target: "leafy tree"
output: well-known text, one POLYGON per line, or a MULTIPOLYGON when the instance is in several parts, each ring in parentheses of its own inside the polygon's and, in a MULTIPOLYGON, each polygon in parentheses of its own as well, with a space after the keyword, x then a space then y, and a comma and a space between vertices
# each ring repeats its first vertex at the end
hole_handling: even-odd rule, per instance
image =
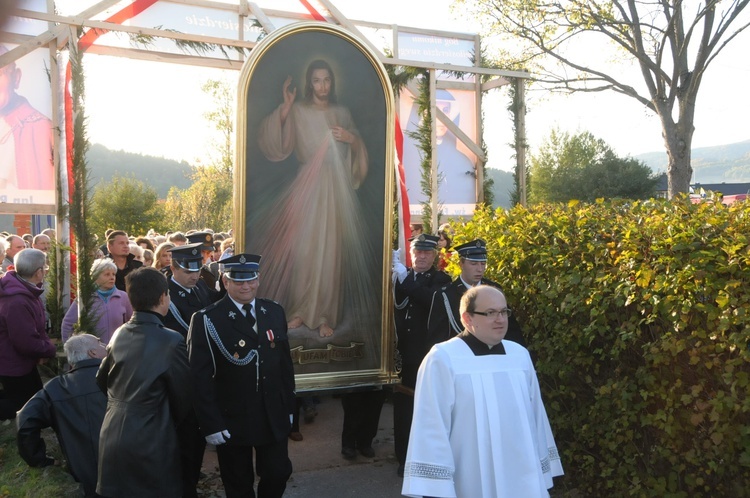
POLYGON ((220 139, 213 141, 208 156, 208 161, 194 168, 191 175, 192 185, 184 190, 174 187, 169 191, 165 207, 171 225, 183 230, 192 229, 211 228, 217 230, 227 230, 232 227, 233 195, 234 139, 235 132, 234 119, 235 99, 233 89, 227 81, 208 80, 201 89, 213 98, 214 104, 209 112, 204 113, 212 128, 219 132, 220 139))
POLYGON ((173 187, 168 194, 164 209, 169 216, 171 226, 182 230, 208 228, 216 230, 227 230, 231 228, 233 191, 232 174, 231 170, 223 170, 215 165, 195 167, 192 176, 193 184, 187 189, 183 190, 173 187))
POLYGON ((708 1, 685 2, 681 1, 591 0, 587 2, 555 0, 544 2, 524 0, 458 0, 455 6, 482 20, 489 34, 506 36, 518 51, 510 56, 517 62, 528 66, 535 64, 536 80, 548 88, 573 92, 594 92, 610 90, 630 97, 655 113, 660 119, 668 160, 668 190, 670 198, 680 192, 687 194, 692 173, 691 152, 696 102, 702 80, 710 64, 722 50, 750 24, 740 16, 750 0, 708 1), (588 47, 612 43, 626 61, 638 64, 642 82, 630 81, 605 65, 599 65, 588 47))
POLYGON ((234 164, 234 150, 233 146, 234 140, 235 92, 228 82, 220 80, 209 80, 201 86, 201 90, 213 98, 215 105, 203 115, 220 135, 220 140, 213 140, 212 146, 218 157, 210 154, 210 163, 223 171, 232 171, 234 164))
POLYGON ((604 141, 587 132, 574 135, 553 130, 548 140, 540 149, 539 153, 531 157, 531 167, 533 186, 531 193, 531 202, 566 202, 572 199, 584 201, 593 201, 598 198, 616 198, 645 199, 653 196, 657 180, 648 166, 632 158, 619 158, 604 141))
POLYGON ((115 176, 112 181, 98 185, 93 194, 90 221, 92 232, 101 236, 107 228, 112 228, 124 230, 129 234, 145 234, 150 228, 163 229, 164 208, 158 201, 158 194, 154 188, 135 178, 115 176))

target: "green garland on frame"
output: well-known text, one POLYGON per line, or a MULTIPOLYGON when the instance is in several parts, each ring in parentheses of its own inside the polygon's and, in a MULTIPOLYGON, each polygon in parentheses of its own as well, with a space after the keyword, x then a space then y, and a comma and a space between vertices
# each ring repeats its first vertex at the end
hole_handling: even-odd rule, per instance
MULTIPOLYGON (((402 66, 386 65, 385 68, 392 86, 393 92, 397 99, 396 107, 398 110, 398 96, 410 81, 425 73, 424 71, 410 66, 402 66)), ((399 188, 397 179, 393 185, 392 195, 394 200, 393 205, 393 223, 391 229, 391 237, 393 249, 398 249, 399 233, 399 220, 400 212, 397 200, 399 198, 397 190, 399 188)), ((384 52, 388 57, 392 57, 392 52, 386 48, 384 52)))
MULTIPOLYGON (((432 206, 431 201, 433 194, 432 186, 433 182, 432 153, 433 149, 431 140, 432 132, 432 116, 429 91, 430 85, 430 78, 429 71, 423 70, 418 82, 419 94, 415 100, 418 107, 418 113, 421 119, 416 131, 406 133, 417 142, 421 157, 421 170, 420 185, 426 200, 421 202, 422 208, 422 221, 424 233, 433 233, 432 220, 432 206)), ((438 225, 440 217, 440 212, 438 212, 438 225)))
POLYGON ((73 193, 70 200, 69 218, 71 229, 75 237, 75 252, 77 260, 77 274, 76 283, 79 317, 76 332, 95 334, 96 317, 92 308, 97 287, 91 276, 90 271, 97 249, 96 239, 89 229, 87 221, 88 214, 91 209, 90 174, 85 156, 89 148, 87 133, 85 106, 85 80, 82 61, 83 54, 78 49, 77 42, 70 43, 71 88, 72 108, 74 124, 72 154, 72 167, 73 193))
MULTIPOLYGON (((418 105, 418 114, 422 118, 416 131, 406 132, 409 137, 417 141, 421 157, 421 174, 420 185, 426 200, 421 203, 423 208, 422 221, 424 233, 432 233, 432 206, 430 201, 432 197, 432 169, 431 165, 432 153, 431 135, 432 131, 432 119, 430 105, 429 89, 430 83, 428 70, 409 66, 385 66, 396 96, 411 80, 418 79, 419 94, 414 102, 418 105)), ((394 232, 397 236, 393 239, 398 241, 398 221, 396 216, 394 223, 394 232)), ((385 54, 390 57, 392 52, 385 50, 385 54)), ((438 223, 440 216, 438 212, 438 223)))

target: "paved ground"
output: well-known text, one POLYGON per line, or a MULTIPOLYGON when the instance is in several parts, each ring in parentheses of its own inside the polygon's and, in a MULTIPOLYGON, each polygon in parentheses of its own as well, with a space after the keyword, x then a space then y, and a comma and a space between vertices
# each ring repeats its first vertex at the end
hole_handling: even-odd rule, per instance
MULTIPOLYGON (((289 441, 289 450, 294 470, 284 496, 289 498, 346 497, 369 498, 393 498, 401 496, 400 492, 402 479, 396 475, 397 464, 394 456, 392 406, 388 400, 383 406, 378 434, 372 445, 377 455, 373 458, 366 458, 359 455, 352 461, 345 460, 340 453, 340 440, 343 416, 340 400, 328 396, 321 398, 316 420, 308 425, 301 421, 300 431, 305 439, 299 442, 289 441)), ((203 471, 207 476, 200 484, 202 498, 224 498, 219 477, 215 452, 207 448, 203 471)))

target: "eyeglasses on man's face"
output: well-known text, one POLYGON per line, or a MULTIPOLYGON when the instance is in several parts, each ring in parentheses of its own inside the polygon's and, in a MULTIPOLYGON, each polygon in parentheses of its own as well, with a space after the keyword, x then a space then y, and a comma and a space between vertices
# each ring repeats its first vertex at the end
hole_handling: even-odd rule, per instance
POLYGON ((497 319, 499 316, 508 317, 512 316, 512 310, 508 308, 505 308, 501 310, 495 310, 491 309, 486 311, 475 311, 471 314, 481 315, 489 318, 493 320, 497 319))

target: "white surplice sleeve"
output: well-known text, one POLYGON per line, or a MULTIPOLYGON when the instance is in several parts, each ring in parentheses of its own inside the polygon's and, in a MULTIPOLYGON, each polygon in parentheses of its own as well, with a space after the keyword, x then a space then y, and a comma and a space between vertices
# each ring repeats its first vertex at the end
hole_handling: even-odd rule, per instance
POLYGON ((531 405, 535 421, 536 437, 536 449, 540 462, 545 487, 549 489, 553 487, 553 477, 560 476, 564 474, 561 461, 541 395, 538 379, 533 366, 529 360, 530 365, 529 368, 531 375, 529 376, 530 386, 529 392, 531 405))
POLYGON ((410 435, 402 489, 402 493, 407 496, 419 497, 426 496, 452 498, 457 497, 454 482, 455 465, 449 438, 452 431, 452 413, 455 401, 454 378, 449 357, 445 351, 433 348, 425 358, 419 370, 415 392, 415 404, 412 429, 410 435))

